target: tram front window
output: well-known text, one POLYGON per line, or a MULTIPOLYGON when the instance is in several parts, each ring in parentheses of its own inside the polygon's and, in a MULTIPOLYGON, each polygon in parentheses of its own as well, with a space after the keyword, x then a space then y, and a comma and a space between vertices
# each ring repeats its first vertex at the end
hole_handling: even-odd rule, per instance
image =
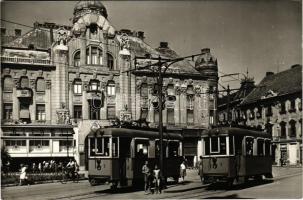
POLYGON ((177 157, 179 154, 179 142, 175 142, 171 141, 168 143, 168 156, 171 157, 177 157))
POLYGON ((226 150, 226 137, 224 136, 219 136, 221 137, 216 137, 204 138, 204 144, 205 148, 204 155, 226 155, 227 151, 226 150))
POLYGON ((109 138, 105 137, 106 138, 90 138, 90 155, 93 156, 109 156, 109 147, 110 143, 109 142, 109 138))
POLYGON ((149 141, 136 141, 136 154, 135 156, 140 159, 144 158, 142 159, 148 158, 148 151, 149 141))

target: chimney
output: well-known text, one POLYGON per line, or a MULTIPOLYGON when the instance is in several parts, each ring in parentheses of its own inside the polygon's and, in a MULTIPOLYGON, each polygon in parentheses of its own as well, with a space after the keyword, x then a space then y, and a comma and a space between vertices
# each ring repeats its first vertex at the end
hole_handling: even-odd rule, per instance
POLYGON ((203 54, 210 53, 210 49, 208 48, 204 48, 202 49, 201 50, 202 55, 203 54))
POLYGON ((145 36, 144 38, 144 32, 142 31, 138 31, 138 38, 142 40, 144 40, 145 36))
POLYGON ((266 77, 269 76, 274 75, 274 72, 266 72, 266 77))
POLYGON ((168 42, 160 42, 160 48, 166 48, 167 50, 168 46, 168 42))
POLYGON ((6 35, 6 28, 2 27, 1 28, 1 34, 2 36, 6 35))
POLYGON ((22 30, 20 29, 15 29, 15 36, 21 36, 22 30))

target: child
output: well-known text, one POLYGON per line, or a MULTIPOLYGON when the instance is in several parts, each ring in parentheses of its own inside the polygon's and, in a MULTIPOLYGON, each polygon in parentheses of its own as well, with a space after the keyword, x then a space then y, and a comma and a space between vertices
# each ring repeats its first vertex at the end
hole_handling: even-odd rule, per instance
POLYGON ((161 193, 160 186, 160 168, 159 170, 157 165, 155 165, 155 167, 153 171, 153 173, 155 184, 155 192, 158 193, 156 194, 161 193))

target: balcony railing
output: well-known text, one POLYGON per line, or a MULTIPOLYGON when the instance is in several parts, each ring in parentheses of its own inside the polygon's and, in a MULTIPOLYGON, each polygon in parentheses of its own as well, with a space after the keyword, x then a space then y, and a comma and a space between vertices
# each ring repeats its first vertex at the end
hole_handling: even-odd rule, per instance
POLYGON ((51 63, 52 62, 48 59, 40 59, 26 58, 14 57, 2 56, 0 57, 1 59, 1 63, 13 63, 28 64, 45 65, 50 65, 51 63))

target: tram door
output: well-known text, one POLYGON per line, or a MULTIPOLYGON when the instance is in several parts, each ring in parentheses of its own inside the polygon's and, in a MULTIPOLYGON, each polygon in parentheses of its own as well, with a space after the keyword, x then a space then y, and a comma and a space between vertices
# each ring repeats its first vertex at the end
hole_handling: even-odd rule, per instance
POLYGON ((121 186, 125 186, 128 185, 127 180, 128 179, 133 177, 130 177, 131 163, 130 148, 131 138, 126 138, 120 137, 119 144, 120 145, 119 148, 120 155, 119 156, 119 164, 120 168, 119 170, 120 180, 120 184, 121 186))

